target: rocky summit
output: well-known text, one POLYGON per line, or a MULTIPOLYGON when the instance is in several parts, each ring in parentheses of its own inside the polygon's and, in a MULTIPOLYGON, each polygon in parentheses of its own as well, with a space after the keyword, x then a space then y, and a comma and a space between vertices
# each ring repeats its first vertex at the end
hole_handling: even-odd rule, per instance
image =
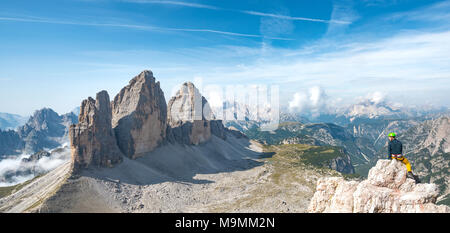
POLYGON ((320 178, 317 183, 316 191, 309 205, 308 212, 315 213, 335 213, 339 212, 350 213, 434 213, 438 212, 445 213, 450 213, 450 207, 443 205, 435 205, 439 192, 437 184, 416 184, 414 180, 406 177, 407 172, 405 167, 401 162, 394 160, 379 160, 376 165, 369 172, 368 178, 362 182, 356 181, 346 181, 340 177, 336 177, 320 178))
POLYGON ((224 139, 226 136, 222 121, 216 120, 209 104, 205 97, 202 96, 197 88, 190 82, 186 82, 181 87, 174 97, 171 98, 168 105, 168 122, 170 133, 168 137, 171 142, 176 142, 180 143, 197 145, 210 140, 212 134, 224 139))
POLYGON ((156 82, 151 71, 145 70, 131 80, 128 85, 121 90, 116 96, 111 104, 112 108, 112 124, 118 141, 118 145, 124 155, 131 158, 135 158, 153 150, 162 143, 166 135, 166 129, 167 107, 163 92, 160 87, 160 83, 156 82))
POLYGON ((106 91, 102 91, 97 94, 96 101, 90 97, 82 102, 79 118, 79 124, 70 126, 69 134, 72 152, 73 168, 74 172, 78 171, 79 169, 91 166, 96 166, 109 167, 121 161, 122 159, 122 155, 116 143, 115 135, 112 129, 111 122, 111 109, 109 96, 106 91))

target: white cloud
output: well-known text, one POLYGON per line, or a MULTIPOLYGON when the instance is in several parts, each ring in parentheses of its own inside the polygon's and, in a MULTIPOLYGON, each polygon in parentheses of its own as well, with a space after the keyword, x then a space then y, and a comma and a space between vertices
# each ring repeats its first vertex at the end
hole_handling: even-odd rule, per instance
POLYGON ((301 111, 306 107, 308 102, 307 100, 308 98, 306 94, 298 92, 294 94, 293 98, 289 103, 289 109, 292 111, 296 110, 301 111))
POLYGON ((24 155, 26 154, 15 156, 10 156, 6 159, 0 160, 0 187, 16 185, 16 184, 21 183, 34 177, 35 174, 48 172, 48 171, 52 170, 70 159, 70 150, 64 150, 63 152, 59 153, 56 152, 52 153, 50 157, 44 157, 39 160, 35 162, 24 163, 21 159, 27 158, 31 155, 24 155))
POLYGON ((366 98, 372 102, 376 104, 383 102, 385 98, 385 94, 381 92, 377 91, 376 92, 370 93, 368 94, 366 98))
POLYGON ((388 20, 395 20, 418 21, 432 21, 436 22, 438 21, 447 22, 450 18, 450 0, 447 0, 435 3, 425 8, 404 12, 396 13, 384 19, 388 20))
POLYGON ((277 36, 290 34, 292 33, 294 29, 294 25, 292 21, 287 19, 280 18, 266 17, 261 17, 260 24, 260 33, 265 36, 272 37, 277 37, 277 36))
POLYGON ((290 112, 298 112, 302 114, 309 114, 313 116, 316 116, 325 111, 327 111, 329 101, 328 97, 323 89, 318 86, 310 87, 307 92, 296 92, 293 97, 291 101, 289 101, 288 105, 290 112))
POLYGON ((343 32, 349 27, 352 22, 356 21, 359 17, 355 11, 353 9, 353 1, 345 0, 341 0, 337 1, 334 1, 333 10, 332 10, 330 22, 347 22, 345 23, 333 23, 328 25, 326 36, 335 35, 343 32))

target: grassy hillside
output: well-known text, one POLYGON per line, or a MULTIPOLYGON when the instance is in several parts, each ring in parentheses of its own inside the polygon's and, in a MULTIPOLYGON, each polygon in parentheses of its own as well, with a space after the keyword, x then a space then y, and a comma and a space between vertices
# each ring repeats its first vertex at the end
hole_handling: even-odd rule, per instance
MULTIPOLYGON (((248 176, 244 179, 239 181, 237 185, 242 185, 242 190, 230 200, 225 201, 222 203, 214 203, 208 210, 208 212, 274 212, 305 212, 316 189, 317 180, 324 177, 343 177, 347 179, 355 178, 354 175, 344 175, 323 165, 329 160, 341 155, 334 147, 324 146, 315 146, 299 144, 292 144, 290 145, 267 145, 263 147, 264 151, 267 156, 262 159, 266 163, 261 167, 257 169, 261 170, 257 177, 248 176)), ((224 192, 223 190, 233 189, 233 187, 219 187, 224 192)))
MULTIPOLYGON (((267 159, 268 162, 283 167, 300 167, 310 169, 320 173, 329 174, 333 170, 328 167, 331 161, 340 157, 345 157, 342 151, 339 147, 331 146, 317 146, 302 144, 290 144, 286 145, 265 145, 263 150, 267 153, 272 153, 275 155, 267 159)), ((349 178, 360 176, 353 174, 354 175, 343 174, 336 172, 332 174, 349 178)))
POLYGON ((328 123, 321 123, 303 124, 296 122, 284 122, 279 124, 278 128, 273 131, 260 131, 257 127, 253 127, 243 132, 251 139, 256 140, 269 145, 292 144, 304 144, 320 146, 324 146, 329 145, 334 146, 338 146, 344 149, 345 153, 350 156, 352 165, 357 166, 367 164, 368 160, 372 157, 375 151, 370 140, 363 138, 355 138, 342 127, 328 123))

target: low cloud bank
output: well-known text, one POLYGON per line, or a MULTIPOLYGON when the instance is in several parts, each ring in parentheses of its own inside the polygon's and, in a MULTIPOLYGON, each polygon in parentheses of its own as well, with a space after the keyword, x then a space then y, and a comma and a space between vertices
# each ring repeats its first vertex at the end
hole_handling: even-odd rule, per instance
POLYGON ((49 157, 43 157, 35 161, 26 162, 22 160, 28 158, 32 155, 26 155, 26 154, 15 156, 10 156, 7 158, 0 161, 0 187, 12 186, 26 181, 31 179, 40 174, 48 172, 54 169, 70 159, 70 150, 66 147, 52 150, 49 157))

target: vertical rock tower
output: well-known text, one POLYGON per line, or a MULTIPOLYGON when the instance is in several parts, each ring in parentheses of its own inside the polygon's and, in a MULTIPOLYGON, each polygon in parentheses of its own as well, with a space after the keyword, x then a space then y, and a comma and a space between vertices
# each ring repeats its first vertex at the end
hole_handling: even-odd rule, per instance
POLYGON ((113 165, 122 161, 122 154, 117 146, 115 136, 111 126, 111 111, 109 95, 106 91, 102 91, 96 94, 96 101, 90 97, 82 102, 79 117, 79 123, 75 125, 71 125, 69 131, 69 136, 72 147, 72 152, 73 168, 75 172, 82 168, 85 168, 90 166, 103 167, 110 167, 113 165))
POLYGON ((133 159, 153 150, 162 143, 166 135, 166 131, 167 107, 164 94, 160 87, 160 83, 155 81, 152 71, 145 70, 131 80, 127 86, 122 89, 111 104, 112 108, 112 125, 117 139, 118 145, 123 154, 133 159))
POLYGON ((222 122, 214 119, 215 117, 205 97, 202 96, 197 88, 190 82, 186 82, 181 87, 174 97, 171 98, 168 105, 168 124, 170 133, 169 136, 169 140, 175 142, 186 144, 198 145, 207 141, 210 140, 212 134, 224 139, 225 139, 225 131, 222 122))
POLYGON ((184 83, 179 91, 170 101, 168 107, 165 100, 164 94, 160 87, 160 83, 156 82, 151 71, 145 70, 135 77, 115 97, 111 103, 107 91, 98 92, 95 100, 90 97, 82 102, 79 118, 79 124, 71 125, 69 135, 71 143, 74 172, 77 172, 80 168, 93 167, 110 167, 122 161, 124 156, 134 159, 147 154, 163 144, 166 140, 171 143, 179 143, 187 145, 196 145, 209 141, 213 135, 226 140, 226 130, 220 120, 216 120, 207 101, 192 83, 184 83))

